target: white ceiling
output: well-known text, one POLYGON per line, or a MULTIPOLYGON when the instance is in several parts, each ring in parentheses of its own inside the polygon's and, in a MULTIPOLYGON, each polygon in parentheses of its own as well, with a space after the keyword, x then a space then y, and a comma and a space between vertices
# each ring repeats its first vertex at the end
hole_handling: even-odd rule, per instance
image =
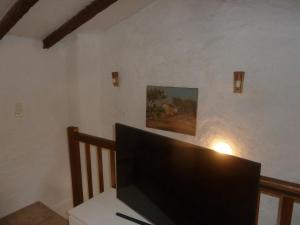
POLYGON ((85 24, 79 28, 79 32, 88 33, 92 33, 104 31, 115 25, 125 19, 133 15, 151 3, 155 1, 153 0, 119 0, 109 8, 96 16, 96 17, 85 24))
MULTIPOLYGON (((18 36, 30 37, 42 39, 64 23, 82 9, 94 0, 39 0, 30 10, 13 28, 9 33, 18 36)), ((132 15, 155 0, 119 0, 107 9, 102 12, 77 30, 76 32, 87 33, 94 33, 103 31, 118 23, 124 19, 132 15)), ((0 0, 0 18, 2 18, 5 13, 16 0, 0 0)))

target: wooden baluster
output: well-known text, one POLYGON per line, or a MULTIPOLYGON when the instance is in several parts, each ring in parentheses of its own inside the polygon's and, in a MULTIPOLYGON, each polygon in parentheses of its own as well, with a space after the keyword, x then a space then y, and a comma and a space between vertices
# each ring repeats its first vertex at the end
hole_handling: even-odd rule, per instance
POLYGON ((294 201, 292 198, 286 197, 281 197, 279 205, 278 216, 278 225, 291 225, 292 218, 293 212, 294 201))
POLYGON ((82 177, 81 169, 80 152, 80 148, 78 140, 76 140, 75 136, 78 132, 78 128, 76 127, 69 127, 67 130, 68 135, 69 153, 70 160, 71 178, 72 182, 73 198, 73 203, 74 207, 82 203, 83 202, 83 198, 82 177))
POLYGON ((93 186, 92 177, 91 160, 91 156, 90 145, 86 143, 85 146, 86 162, 87 173, 88 189, 88 193, 89 199, 93 197, 93 186))
POLYGON ((111 177, 111 186, 114 188, 116 188, 116 168, 115 155, 115 151, 111 150, 110 151, 110 161, 111 177))
POLYGON ((103 168, 102 153, 102 149, 101 147, 97 147, 98 164, 99 182, 99 189, 100 193, 104 192, 104 185, 103 172, 103 168))

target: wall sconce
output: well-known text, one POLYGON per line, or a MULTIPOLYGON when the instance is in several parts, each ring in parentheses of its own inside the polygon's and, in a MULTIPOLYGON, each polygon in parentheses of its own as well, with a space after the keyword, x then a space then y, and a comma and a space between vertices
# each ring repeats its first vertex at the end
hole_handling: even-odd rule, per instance
POLYGON ((245 72, 241 71, 237 71, 235 72, 234 73, 234 93, 241 93, 243 92, 243 88, 244 80, 245 72))
POLYGON ((117 72, 113 72, 112 75, 112 83, 114 87, 118 87, 119 85, 119 73, 117 72))

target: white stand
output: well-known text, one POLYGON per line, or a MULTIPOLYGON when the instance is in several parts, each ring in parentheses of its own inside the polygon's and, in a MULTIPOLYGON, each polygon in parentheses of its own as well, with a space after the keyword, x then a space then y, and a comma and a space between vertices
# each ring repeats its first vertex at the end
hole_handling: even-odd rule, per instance
POLYGON ((120 217, 116 216, 116 212, 119 212, 134 218, 145 222, 150 223, 150 222, 146 220, 140 215, 116 198, 116 189, 110 189, 86 202, 74 208, 69 211, 69 225, 132 225, 136 224, 120 217))

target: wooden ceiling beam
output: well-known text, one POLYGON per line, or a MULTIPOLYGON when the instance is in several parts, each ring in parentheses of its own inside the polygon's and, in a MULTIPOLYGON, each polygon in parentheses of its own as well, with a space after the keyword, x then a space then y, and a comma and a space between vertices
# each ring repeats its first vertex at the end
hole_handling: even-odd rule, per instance
POLYGON ((8 11, 0 22, 0 41, 16 24, 30 9, 32 7, 40 0, 18 0, 8 11))
POLYGON ((45 49, 47 49, 51 47, 61 40, 66 36, 78 28, 82 25, 87 22, 114 3, 118 1, 119 0, 95 0, 87 6, 73 17, 53 32, 46 37, 43 41, 44 50, 45 49))

